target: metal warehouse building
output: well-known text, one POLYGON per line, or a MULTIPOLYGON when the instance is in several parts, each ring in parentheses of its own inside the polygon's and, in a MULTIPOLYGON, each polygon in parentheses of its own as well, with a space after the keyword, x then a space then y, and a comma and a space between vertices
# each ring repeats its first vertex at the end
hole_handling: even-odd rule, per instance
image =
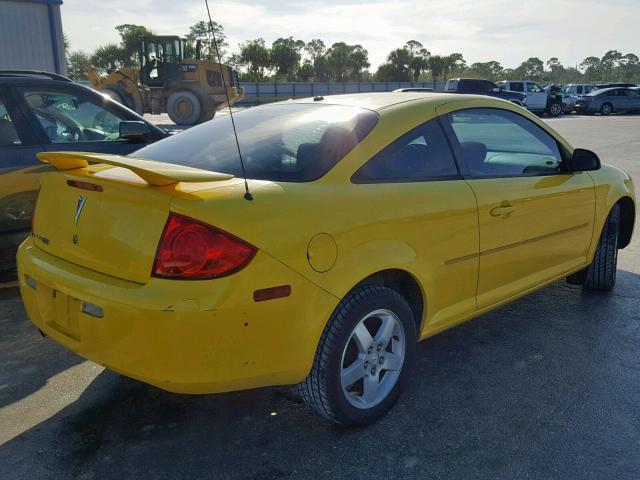
POLYGON ((22 69, 51 71, 61 74, 66 74, 66 67, 63 34, 60 10, 61 0, 0 0, 0 69, 22 69))

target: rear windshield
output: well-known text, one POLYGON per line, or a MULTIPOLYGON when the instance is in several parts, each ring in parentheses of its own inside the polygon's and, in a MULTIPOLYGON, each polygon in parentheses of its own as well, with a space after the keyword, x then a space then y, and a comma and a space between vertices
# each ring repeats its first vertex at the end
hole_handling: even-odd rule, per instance
MULTIPOLYGON (((247 178, 291 182, 305 182, 317 179, 326 173, 368 134, 378 121, 378 115, 374 112, 360 108, 334 105, 288 103, 262 106, 233 113, 247 178)), ((141 149, 130 155, 228 174, 241 177, 242 173, 238 152, 229 115, 220 115, 212 120, 141 149)))

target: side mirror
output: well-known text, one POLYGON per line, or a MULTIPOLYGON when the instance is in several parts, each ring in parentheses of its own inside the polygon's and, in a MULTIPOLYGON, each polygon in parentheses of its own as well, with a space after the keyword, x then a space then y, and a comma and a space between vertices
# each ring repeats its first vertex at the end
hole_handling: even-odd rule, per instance
POLYGON ((124 139, 137 141, 141 141, 145 140, 150 133, 150 129, 146 123, 141 121, 122 121, 119 125, 119 137, 124 139))
POLYGON ((494 87, 490 90, 495 93, 499 93, 502 89, 501 87, 494 87))
POLYGON ((572 156, 569 162, 569 169, 573 172, 592 171, 600 169, 601 165, 599 157, 593 152, 589 150, 579 148, 575 148, 573 152, 572 156))

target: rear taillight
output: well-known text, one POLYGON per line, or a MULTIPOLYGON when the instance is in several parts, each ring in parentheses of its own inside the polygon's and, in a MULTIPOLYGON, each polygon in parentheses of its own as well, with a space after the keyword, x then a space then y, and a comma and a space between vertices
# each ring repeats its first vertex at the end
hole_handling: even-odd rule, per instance
POLYGON ((256 248, 228 233, 202 222, 179 214, 171 213, 168 218, 158 247, 152 273, 154 277, 185 279, 209 279, 221 277, 234 273, 246 266, 256 253, 256 248))

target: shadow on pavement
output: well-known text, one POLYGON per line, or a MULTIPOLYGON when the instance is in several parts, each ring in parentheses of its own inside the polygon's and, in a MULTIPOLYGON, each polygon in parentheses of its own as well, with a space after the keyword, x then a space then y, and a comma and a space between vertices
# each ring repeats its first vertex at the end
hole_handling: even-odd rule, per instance
MULTIPOLYGON (((589 294, 560 282, 514 303, 420 343, 413 381, 395 409, 379 423, 366 429, 335 427, 312 414, 287 387, 205 396, 184 396, 171 394, 107 371, 99 375, 78 399, 56 415, 0 447, 0 472, 12 472, 3 478, 222 478, 226 479, 371 478, 582 478, 639 478, 640 470, 640 277, 621 270, 618 285, 612 294, 589 294)), ((50 373, 35 352, 25 356, 32 359, 37 385, 50 373)), ((64 356, 57 371, 73 362, 64 356)))
POLYGON ((0 363, 0 408, 7 406, 22 399, 43 387, 51 377, 85 360, 62 349, 50 341, 41 341, 42 337, 39 333, 27 319, 19 295, 17 288, 0 289, 0 304, 2 311, 0 318, 0 349, 2 361, 0 363))

